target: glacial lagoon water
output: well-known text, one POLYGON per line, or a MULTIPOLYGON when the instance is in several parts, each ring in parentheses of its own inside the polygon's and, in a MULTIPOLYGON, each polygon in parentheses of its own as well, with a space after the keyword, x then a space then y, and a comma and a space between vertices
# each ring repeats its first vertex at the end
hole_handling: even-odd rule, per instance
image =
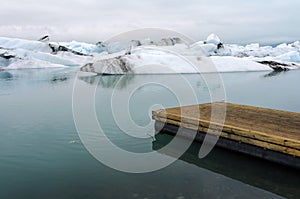
MULTIPOLYGON (((76 77, 81 84, 92 85, 97 85, 95 107, 99 122, 109 139, 118 146, 129 151, 143 153, 159 149, 168 143, 173 138, 168 135, 155 134, 154 130, 150 128, 146 131, 139 132, 147 138, 141 139, 135 138, 125 135, 115 122, 111 109, 111 101, 112 93, 127 93, 131 87, 138 87, 129 99, 119 99, 120 103, 124 103, 128 107, 132 121, 141 126, 151 125, 150 111, 154 104, 161 104, 165 107, 179 106, 179 102, 176 98, 177 94, 170 91, 166 88, 155 84, 140 86, 142 82, 169 81, 175 87, 180 87, 174 75, 98 76, 83 76, 77 77, 75 69, 46 69, 42 70, 28 70, 0 71, 0 78, 0 198, 45 198, 168 198, 300 198, 300 171, 243 155, 216 148, 204 159, 198 159, 199 143, 193 143, 189 150, 178 160, 164 169, 144 174, 131 174, 117 171, 102 164, 91 155, 82 143, 76 130, 72 113, 72 98, 73 84, 76 77)), ((226 94, 226 98, 228 102, 253 105, 296 112, 300 112, 300 70, 275 74, 266 72, 222 73, 226 94)), ((211 101, 207 86, 203 80, 197 75, 184 75, 195 92, 198 104, 211 101)), ((210 78, 210 74, 206 74, 204 78, 210 78)), ((171 152, 163 155, 172 156, 171 152)), ((218 88, 217 84, 211 88, 218 88)))

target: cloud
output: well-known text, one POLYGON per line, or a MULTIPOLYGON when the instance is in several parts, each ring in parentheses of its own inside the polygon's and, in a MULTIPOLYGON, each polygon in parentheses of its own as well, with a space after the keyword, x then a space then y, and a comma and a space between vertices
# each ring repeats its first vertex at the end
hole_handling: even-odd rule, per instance
POLYGON ((38 1, 30 0, 25 1, 17 0, 10 0, 1 5, 0 10, 0 35, 3 36, 37 39, 44 34, 50 34, 53 40, 79 40, 91 42, 95 42, 106 39, 110 36, 122 32, 138 28, 151 27, 174 29, 198 40, 203 39, 210 33, 214 32, 220 36, 225 42, 243 43, 254 42, 264 42, 262 43, 299 40, 300 30, 299 13, 297 9, 300 7, 300 2, 297 0, 268 0, 264 1, 256 0, 250 1, 228 0, 189 0, 185 1, 175 0, 154 0, 150 1, 136 0, 121 1, 121 0, 102 1, 96 0, 62 0, 58 1, 54 0, 42 0, 38 1))

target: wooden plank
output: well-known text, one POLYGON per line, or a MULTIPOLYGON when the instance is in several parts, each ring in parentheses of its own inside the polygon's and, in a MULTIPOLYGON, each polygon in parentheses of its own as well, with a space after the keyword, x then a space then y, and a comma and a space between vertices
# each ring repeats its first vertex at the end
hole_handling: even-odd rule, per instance
MULTIPOLYGON (((268 149, 288 154, 293 156, 300 157, 300 150, 284 146, 278 145, 271 143, 258 140, 247 137, 241 136, 234 134, 227 133, 222 131, 220 135, 220 137, 222 137, 240 142, 241 143, 245 143, 250 144, 261 147, 265 149, 268 149)), ((206 133, 208 132, 208 128, 192 125, 194 124, 182 123, 178 123, 178 121, 170 120, 165 121, 164 119, 159 117, 155 117, 154 119, 161 122, 174 125, 193 130, 206 133)), ((215 132, 214 130, 210 131, 211 134, 219 136, 219 132, 215 132)))
POLYGON ((217 113, 225 109, 221 108, 226 105, 226 117, 222 132, 221 137, 229 138, 238 141, 277 151, 295 156, 300 157, 300 114, 296 113, 270 109, 227 103, 216 103, 212 104, 205 104, 190 106, 174 108, 163 110, 153 111, 153 119, 171 124, 204 132, 208 132, 208 128, 213 126, 213 128, 220 128, 221 124, 219 123, 214 123, 210 122, 212 106, 216 107, 217 113))
MULTIPOLYGON (((282 165, 291 166, 297 169, 300 169, 300 158, 287 154, 272 150, 271 150, 243 142, 239 142, 228 138, 220 137, 217 142, 215 146, 234 151, 264 159, 282 164, 282 165)), ((172 135, 176 135, 179 128, 178 126, 164 123, 156 120, 155 125, 155 130, 172 135)), ((185 132, 181 134, 183 138, 189 139, 194 136, 196 141, 198 141, 202 143, 204 139, 206 134, 198 131, 183 127, 182 130, 185 132)), ((159 135, 161 134, 157 134, 156 137, 159 135)), ((201 144, 198 148, 200 149, 201 144)), ((199 150, 196 151, 199 153, 199 150)), ((197 156, 198 158, 198 153, 197 156)))
MULTIPOLYGON (((275 121, 271 117, 275 115, 274 112, 281 112, 276 118, 282 120, 286 118, 282 113, 286 114, 287 112, 272 110, 272 109, 265 109, 256 111, 254 115, 248 114, 248 112, 241 114, 240 111, 233 116, 232 115, 232 104, 227 104, 226 119, 224 129, 230 131, 239 130, 248 134, 249 131, 253 131, 258 136, 262 135, 263 136, 278 138, 277 140, 282 141, 283 136, 289 141, 297 143, 296 147, 299 147, 300 137, 299 138, 300 118, 298 113, 291 113, 292 117, 289 118, 289 123, 288 127, 284 127, 280 121, 275 121), (261 115, 267 111, 268 111, 267 115, 271 115, 267 122, 273 121, 273 127, 270 125, 264 128, 262 128, 264 124, 258 124, 264 119, 261 119, 261 115), (295 121, 299 123, 295 125, 291 124, 291 121, 295 121), (247 125, 251 120, 253 124, 247 125), (293 131, 289 130, 294 127, 293 131), (235 124, 232 124, 233 119, 235 124), (241 129, 241 126, 246 127, 241 129), (285 135, 280 135, 280 133, 285 135)), ((195 106, 183 107, 179 109, 178 108, 172 109, 167 109, 167 112, 162 111, 156 112, 152 115, 158 115, 162 117, 165 117, 179 121, 193 123, 196 125, 200 124, 200 125, 208 127, 210 123, 210 113, 211 109, 206 110, 202 108, 208 105, 205 104, 198 107, 201 114, 201 118, 196 117, 194 112, 195 106)), ((240 110, 239 105, 234 105, 234 108, 240 110)), ((250 106, 245 106, 241 108, 244 109, 250 106)), ((263 116, 263 118, 267 118, 269 116, 263 116)), ((286 144, 284 142, 280 144, 286 144)))
MULTIPOLYGON (((225 132, 251 138, 280 145, 287 146, 292 148, 299 149, 300 147, 300 141, 298 140, 282 137, 261 132, 249 129, 244 129, 227 125, 225 124, 223 127, 222 131, 225 132)), ((217 124, 210 126, 211 122, 207 121, 199 120, 197 120, 193 118, 184 117, 180 118, 180 117, 169 114, 166 115, 166 117, 162 117, 158 116, 155 114, 153 114, 153 118, 162 118, 158 120, 163 122, 167 117, 168 119, 166 120, 172 120, 177 122, 177 125, 184 124, 188 124, 193 125, 198 127, 202 127, 214 129, 217 126, 221 127, 217 124)))

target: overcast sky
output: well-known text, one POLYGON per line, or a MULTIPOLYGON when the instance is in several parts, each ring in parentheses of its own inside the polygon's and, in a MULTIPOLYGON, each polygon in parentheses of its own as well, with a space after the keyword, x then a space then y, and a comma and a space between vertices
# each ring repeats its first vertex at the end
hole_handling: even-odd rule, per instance
POLYGON ((16 37, 32 39, 36 39, 45 34, 50 34, 52 40, 65 41, 74 40, 91 42, 95 42, 109 38, 109 36, 133 29, 149 27, 173 29, 189 36, 197 40, 202 40, 206 38, 208 34, 215 32, 225 43, 247 43, 251 42, 274 43, 285 41, 291 41, 300 40, 300 0, 253 0, 249 1, 243 0, 135 0, 37 0, 8 0, 1 2, 0 11, 0 36, 16 37))

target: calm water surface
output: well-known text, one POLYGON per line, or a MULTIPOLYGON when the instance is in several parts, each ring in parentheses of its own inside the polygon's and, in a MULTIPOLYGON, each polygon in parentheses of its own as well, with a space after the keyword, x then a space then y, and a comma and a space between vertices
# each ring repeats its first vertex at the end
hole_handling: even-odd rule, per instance
MULTIPOLYGON (((283 197, 294 198, 300 198, 300 174, 298 170, 273 164, 265 161, 215 148, 206 158, 200 160, 197 156, 200 144, 195 142, 186 153, 178 160, 169 166, 161 170, 144 174, 130 174, 117 171, 107 167, 98 161, 89 153, 81 142, 76 130, 72 113, 72 95, 73 83, 77 73, 74 69, 53 69, 49 70, 25 70, 0 72, 0 198, 12 199, 17 198, 156 198, 279 198, 283 197)), ((290 71, 274 75, 266 72, 230 73, 222 74, 227 96, 226 100, 230 102, 278 109, 296 112, 300 112, 300 71, 290 71)), ((154 135, 154 130, 139 132, 149 138, 141 139, 133 138, 125 135, 118 127, 114 120, 111 110, 111 100, 112 92, 127 93, 133 85, 139 87, 145 80, 149 82, 159 80, 171 82, 174 86, 180 88, 181 84, 176 84, 176 75, 141 75, 139 76, 113 76, 79 77, 78 81, 87 85, 98 85, 96 93, 96 111, 98 119, 106 134, 116 145, 129 151, 140 152, 147 152, 159 149, 168 143, 173 138, 168 135, 154 135), (118 80, 122 83, 117 85, 118 80)), ((176 95, 164 87, 152 83, 141 87, 134 92, 129 101, 130 116, 139 126, 144 126, 152 122, 149 113, 154 104, 161 104, 165 107, 171 107, 179 105, 176 95)), ((184 75, 195 91, 198 103, 210 102, 210 98, 205 82, 197 75, 184 75)), ((173 155, 171 150, 164 156, 173 155)), ((217 84, 212 87, 218 89, 219 85, 217 84)), ((210 77, 209 73, 206 78, 210 77)))

